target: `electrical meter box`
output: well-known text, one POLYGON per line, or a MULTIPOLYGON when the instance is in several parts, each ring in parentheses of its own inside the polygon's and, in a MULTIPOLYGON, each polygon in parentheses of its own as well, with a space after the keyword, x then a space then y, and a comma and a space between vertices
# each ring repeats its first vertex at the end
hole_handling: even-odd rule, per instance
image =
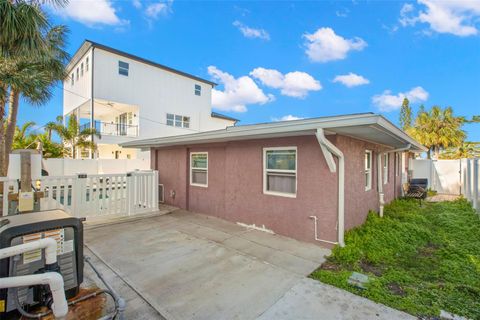
MULTIPOLYGON (((64 283, 65 291, 67 299, 71 298, 78 294, 80 285, 83 281, 83 225, 82 220, 71 216, 61 210, 52 210, 48 211, 37 212, 0 217, 0 248, 5 248, 45 238, 54 238, 57 242, 57 260, 64 283)), ((35 250, 18 256, 0 260, 0 278, 6 277, 27 275, 42 272, 45 265, 45 258, 43 250, 35 250)), ((14 299, 18 299, 19 304, 26 308, 37 305, 43 305, 37 288, 32 286, 20 288, 15 292, 12 288, 0 290, 0 320, 7 319, 7 315, 16 310, 14 299)))

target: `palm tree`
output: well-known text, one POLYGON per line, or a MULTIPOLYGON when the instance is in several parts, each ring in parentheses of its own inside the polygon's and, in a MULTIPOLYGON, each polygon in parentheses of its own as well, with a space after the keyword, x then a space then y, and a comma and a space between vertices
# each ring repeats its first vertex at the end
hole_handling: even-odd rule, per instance
POLYGON ((440 159, 453 159, 472 158, 479 157, 480 155, 480 142, 464 142, 461 146, 452 148, 448 148, 445 150, 439 155, 440 159))
MULTIPOLYGON (((10 5, 11 11, 15 13, 26 11, 37 13, 32 15, 34 19, 41 20, 37 31, 30 40, 38 44, 33 51, 35 55, 30 52, 25 53, 21 50, 15 55, 10 54, 18 50, 17 46, 9 45, 8 41, 0 42, 3 52, 0 79, 0 87, 4 88, 3 93, 8 95, 8 104, 9 110, 6 131, 0 133, 0 149, 3 157, 0 161, 2 170, 5 175, 8 164, 8 158, 13 142, 19 105, 20 95, 32 104, 41 105, 50 99, 52 85, 59 80, 63 80, 66 76, 64 67, 69 55, 64 51, 67 29, 64 25, 50 28, 47 22, 37 17, 43 14, 35 2, 29 2, 29 5, 22 1, 10 5)), ((0 120, 4 121, 5 109, 5 102, 0 108, 0 120)), ((52 1, 56 3, 65 1, 52 1)), ((0 98, 0 103, 5 100, 0 98)))
POLYGON ((101 138, 101 135, 93 128, 81 128, 77 120, 76 116, 73 115, 69 117, 66 127, 61 123, 52 123, 52 130, 56 132, 59 135, 67 149, 69 149, 70 157, 74 159, 76 158, 78 149, 83 150, 91 150, 93 153, 96 149, 96 144, 92 141, 91 137, 94 136, 101 138))
POLYGON ((35 146, 34 144, 36 140, 36 136, 35 134, 31 132, 31 130, 36 124, 35 122, 31 121, 27 122, 26 122, 20 127, 16 126, 15 131, 14 138, 12 146, 13 149, 25 149, 34 148, 35 146))
POLYGON ((452 107, 448 107, 443 109, 438 106, 433 106, 430 111, 426 111, 422 108, 419 112, 414 122, 414 126, 407 128, 407 133, 428 148, 428 158, 433 157, 437 159, 440 151, 450 147, 460 147, 466 138, 466 134, 462 129, 462 127, 465 122, 465 118, 454 116, 452 107))

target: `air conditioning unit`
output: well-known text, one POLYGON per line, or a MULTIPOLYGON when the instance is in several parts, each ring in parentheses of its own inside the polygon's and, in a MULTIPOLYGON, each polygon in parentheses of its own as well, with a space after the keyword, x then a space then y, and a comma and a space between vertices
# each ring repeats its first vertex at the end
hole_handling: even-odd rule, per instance
POLYGON ((158 202, 160 203, 164 203, 165 199, 164 201, 164 186, 163 184, 159 184, 158 187, 158 202))
MULTIPOLYGON (((64 282, 65 294, 67 299, 72 298, 78 294, 80 285, 83 281, 83 227, 82 220, 72 217, 61 210, 46 211, 0 217, 0 248, 5 248, 45 238, 54 238, 57 242, 57 259, 64 282)), ((32 286, 15 289, 11 288, 0 290, 0 311, 0 320, 9 319, 16 313, 16 298, 19 304, 24 310, 36 306, 41 306, 49 304, 49 289, 44 286, 32 286)), ((0 260, 0 278, 6 277, 27 275, 44 272, 45 258, 42 250, 36 250, 13 257, 0 260)))

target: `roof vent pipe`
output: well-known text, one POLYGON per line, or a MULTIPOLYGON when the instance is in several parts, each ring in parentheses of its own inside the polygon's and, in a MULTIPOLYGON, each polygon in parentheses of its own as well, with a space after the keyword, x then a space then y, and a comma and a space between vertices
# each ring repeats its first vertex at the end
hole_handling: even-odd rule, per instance
POLYGON ((344 185, 345 181, 344 156, 342 152, 325 137, 324 131, 321 127, 316 130, 316 137, 320 145, 323 154, 325 158, 330 171, 333 173, 337 172, 336 164, 333 158, 335 155, 338 159, 338 226, 338 243, 341 247, 345 247, 344 238, 344 230, 345 226, 344 219, 344 185))

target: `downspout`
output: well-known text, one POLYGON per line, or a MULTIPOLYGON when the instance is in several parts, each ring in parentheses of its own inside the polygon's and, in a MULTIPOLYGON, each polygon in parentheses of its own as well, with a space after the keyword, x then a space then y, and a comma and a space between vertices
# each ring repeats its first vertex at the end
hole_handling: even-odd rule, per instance
POLYGON ((383 218, 384 212, 384 207, 385 203, 383 189, 383 173, 382 160, 382 156, 387 153, 394 153, 408 150, 411 148, 411 144, 408 144, 407 146, 400 148, 386 151, 382 153, 378 153, 377 158, 377 182, 379 197, 379 216, 383 218))
MULTIPOLYGON (((333 244, 337 244, 338 243, 341 247, 345 247, 344 238, 344 191, 345 173, 344 156, 342 152, 325 137, 324 131, 321 127, 316 130, 316 137, 320 145, 323 154, 325 158, 330 171, 333 173, 337 172, 336 164, 333 158, 335 155, 338 159, 338 228, 338 242, 332 242, 325 240, 319 239, 315 233, 315 240, 333 244)), ((317 216, 311 216, 315 222, 315 231, 317 231, 317 216)))

